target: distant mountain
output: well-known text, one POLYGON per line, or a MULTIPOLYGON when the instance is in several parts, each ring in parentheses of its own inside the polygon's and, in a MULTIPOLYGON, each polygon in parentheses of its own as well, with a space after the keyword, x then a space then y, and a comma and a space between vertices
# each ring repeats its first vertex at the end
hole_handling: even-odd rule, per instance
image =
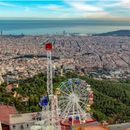
POLYGON ((130 36, 130 30, 118 30, 116 31, 109 32, 105 33, 95 34, 92 36, 130 36))

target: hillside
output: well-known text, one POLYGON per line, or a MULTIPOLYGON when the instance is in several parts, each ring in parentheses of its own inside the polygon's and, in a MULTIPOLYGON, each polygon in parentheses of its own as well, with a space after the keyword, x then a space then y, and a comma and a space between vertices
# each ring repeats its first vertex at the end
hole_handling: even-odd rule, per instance
MULTIPOLYGON (((53 82, 54 80, 54 89, 58 87, 60 83, 61 82, 69 78, 76 77, 78 77, 84 80, 92 86, 94 93, 94 103, 92 107, 92 111, 93 115, 97 120, 101 121, 106 120, 110 122, 111 123, 119 122, 130 121, 130 83, 128 82, 123 82, 111 81, 103 80, 101 81, 92 79, 88 77, 84 76, 79 76, 74 73, 67 73, 66 76, 62 77, 58 76, 54 77, 53 82)), ((5 88, 6 85, 4 83, 0 88, 0 103, 4 102, 6 104, 14 104, 19 111, 22 112, 29 112, 40 111, 41 109, 38 104, 39 100, 41 96, 46 94, 46 76, 42 74, 39 74, 31 78, 21 81, 19 81, 19 88, 15 88, 14 87, 13 92, 9 93, 5 88), (12 96, 15 91, 20 95, 22 95, 15 98, 12 96), (23 97, 28 97, 29 99, 28 101, 24 102, 22 102, 23 97)))
POLYGON ((106 33, 94 34, 94 36, 130 36, 130 30, 118 30, 116 31, 108 32, 106 33))

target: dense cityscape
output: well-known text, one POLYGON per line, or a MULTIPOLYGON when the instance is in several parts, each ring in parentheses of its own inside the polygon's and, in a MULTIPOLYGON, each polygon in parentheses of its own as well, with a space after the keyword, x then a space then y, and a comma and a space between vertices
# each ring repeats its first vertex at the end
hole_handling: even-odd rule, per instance
POLYGON ((130 51, 129 53, 130 45, 130 37, 98 36, 66 36, 60 35, 62 36, 0 36, 0 65, 1 83, 7 77, 12 79, 32 77, 40 72, 45 72, 46 68, 46 54, 43 46, 46 41, 53 42, 55 51, 52 53, 53 57, 54 66, 54 70, 60 72, 61 68, 65 71, 70 70, 75 70, 81 74, 88 74, 96 78, 103 79, 101 78, 116 79, 126 79, 130 77, 130 51), (4 79, 3 78, 4 75, 4 79))

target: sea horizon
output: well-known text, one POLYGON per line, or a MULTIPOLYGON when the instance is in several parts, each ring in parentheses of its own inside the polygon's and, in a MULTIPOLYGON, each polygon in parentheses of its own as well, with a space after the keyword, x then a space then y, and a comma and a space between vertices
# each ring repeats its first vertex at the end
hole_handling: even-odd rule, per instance
POLYGON ((20 34, 29 35, 35 35, 52 34, 63 34, 63 32, 70 33, 88 34, 95 34, 102 33, 119 30, 130 30, 130 22, 126 21, 116 21, 98 20, 0 20, 0 29, 3 35, 22 35, 20 34))

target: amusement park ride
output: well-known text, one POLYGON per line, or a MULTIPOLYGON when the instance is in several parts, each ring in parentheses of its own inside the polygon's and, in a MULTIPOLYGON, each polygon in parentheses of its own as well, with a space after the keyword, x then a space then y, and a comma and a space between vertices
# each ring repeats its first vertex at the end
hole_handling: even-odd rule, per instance
POLYGON ((39 104, 42 108, 42 117, 41 121, 37 121, 34 127, 33 125, 31 129, 32 130, 71 130, 72 127, 76 125, 78 126, 82 125, 86 123, 91 119, 91 115, 89 113, 91 109, 92 108, 90 108, 93 103, 93 92, 90 86, 84 81, 77 78, 75 78, 69 79, 64 82, 62 82, 56 90, 55 95, 53 91, 52 71, 52 62, 51 58, 53 47, 51 43, 47 43, 46 42, 45 47, 47 54, 47 92, 46 96, 42 97, 39 103, 39 104))

